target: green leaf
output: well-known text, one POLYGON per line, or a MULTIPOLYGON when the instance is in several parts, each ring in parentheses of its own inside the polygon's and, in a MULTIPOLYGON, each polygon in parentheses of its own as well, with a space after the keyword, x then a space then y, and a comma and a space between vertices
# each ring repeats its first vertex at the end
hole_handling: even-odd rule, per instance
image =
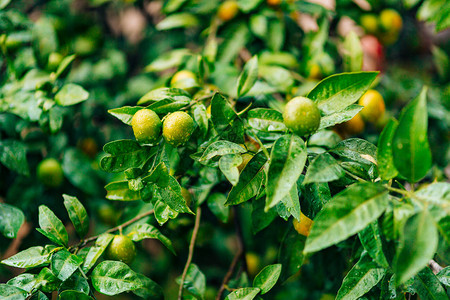
POLYGON ((82 275, 81 271, 77 271, 75 272, 65 281, 64 281, 59 290, 72 290, 84 293, 85 294, 89 294, 90 291, 90 287, 87 279, 82 275))
POLYGON ((161 226, 170 219, 174 219, 178 216, 178 212, 177 212, 173 210, 166 204, 162 201, 158 200, 155 205, 155 210, 154 215, 160 226, 161 226))
POLYGON ((67 280, 78 268, 83 262, 83 259, 71 253, 66 250, 62 250, 57 252, 52 256, 51 265, 52 273, 62 281, 67 280))
POLYGON ((103 182, 97 173, 98 173, 92 166, 92 160, 90 159, 83 153, 79 149, 73 148, 64 149, 64 154, 62 166, 64 173, 65 177, 69 180, 71 184, 89 195, 96 195, 98 196, 103 195, 101 189, 99 188, 103 182))
POLYGON ((139 274, 139 280, 143 283, 143 287, 140 288, 132 291, 134 294, 142 298, 149 300, 160 300, 164 299, 163 291, 162 289, 157 283, 143 275, 139 274))
POLYGON ((361 71, 363 60, 363 53, 361 43, 359 39, 357 34, 352 30, 349 34, 347 34, 344 41, 342 50, 343 54, 343 60, 344 70, 348 72, 354 72, 361 71))
POLYGON ((130 233, 128 233, 128 237, 129 237, 135 242, 141 241, 141 240, 150 238, 153 239, 157 239, 163 243, 171 252, 175 254, 175 251, 172 245, 172 242, 165 236, 155 227, 149 224, 137 224, 139 225, 135 225, 130 233))
POLYGON ((221 157, 219 161, 219 167, 222 172, 232 185, 234 186, 238 183, 239 179, 239 171, 238 167, 242 164, 243 160, 241 155, 239 154, 229 154, 221 157))
POLYGON ((378 143, 378 151, 377 155, 378 165, 378 169, 380 176, 383 180, 389 180, 397 176, 398 172, 394 164, 392 150, 392 146, 394 135, 398 125, 398 122, 392 118, 386 125, 383 130, 379 138, 378 143))
POLYGON ((244 95, 252 88, 256 81, 258 76, 258 60, 257 56, 253 56, 250 60, 247 61, 238 79, 237 92, 237 96, 238 98, 244 95))
POLYGON ((277 211, 273 208, 266 212, 264 211, 265 203, 265 195, 252 201, 252 212, 251 216, 252 220, 252 228, 253 234, 255 234, 268 226, 273 222, 277 215, 277 211))
POLYGON ((438 233, 430 214, 425 210, 414 215, 407 220, 400 234, 400 242, 396 252, 393 265, 396 276, 396 284, 398 285, 403 283, 415 275, 426 266, 428 262, 432 259, 436 251, 438 243, 438 233))
POLYGON ((36 274, 23 273, 11 279, 6 283, 9 285, 14 286, 23 290, 29 293, 32 291, 36 283, 36 274))
POLYGON ((359 183, 349 186, 348 188, 334 196, 324 207, 314 219, 314 223, 306 243, 305 249, 305 253, 315 252, 328 247, 344 240, 362 230, 369 224, 378 218, 384 211, 388 204, 388 193, 383 187, 372 183, 359 183))
POLYGON ((247 114, 248 122, 251 127, 260 131, 269 132, 285 132, 287 129, 283 121, 283 118, 281 113, 273 109, 261 108, 256 108, 251 110, 247 114))
POLYGON ((104 261, 96 266, 91 275, 92 286, 99 292, 109 296, 113 296, 125 292, 136 290, 143 287, 144 283, 140 280, 139 275, 132 270, 130 268, 127 264, 119 261, 104 261))
POLYGON ((60 77, 68 68, 75 59, 76 57, 76 55, 71 55, 64 58, 59 65, 55 73, 55 74, 54 78, 56 79, 60 77))
POLYGON ((278 280, 280 276, 282 268, 282 264, 274 264, 265 267, 258 273, 254 279, 253 283, 253 287, 261 288, 260 289, 260 293, 263 294, 267 293, 274 286, 278 280))
POLYGON ((221 193, 213 193, 208 197, 207 202, 208 207, 215 216, 224 223, 228 222, 229 212, 229 207, 226 207, 225 204, 226 200, 226 196, 221 193))
POLYGON ((425 176, 431 166, 431 153, 428 142, 427 133, 428 119, 426 99, 427 88, 423 88, 419 96, 403 109, 400 118, 399 123, 394 135, 392 148, 394 164, 399 173, 412 183, 416 182, 425 176))
POLYGON ((443 285, 447 287, 450 287, 450 266, 447 266, 437 273, 436 276, 443 285))
POLYGON ((366 228, 359 232, 358 236, 364 248, 373 260, 381 266, 385 268, 389 267, 387 260, 383 251, 383 247, 382 238, 380 233, 380 229, 377 221, 376 221, 369 224, 366 228))
POLYGON ((444 182, 437 182, 428 185, 422 188, 414 193, 416 197, 420 198, 421 200, 433 205, 440 206, 444 208, 449 206, 450 202, 450 183, 444 182))
POLYGON ((39 223, 41 230, 48 234, 45 236, 57 244, 64 246, 67 246, 68 242, 68 234, 63 224, 59 218, 57 218, 55 214, 45 205, 41 205, 39 208, 39 223))
POLYGON ((31 300, 49 300, 49 299, 43 292, 39 291, 38 292, 32 295, 30 299, 31 300))
POLYGON ((131 126, 131 121, 135 113, 142 109, 143 109, 143 107, 131 106, 126 106, 122 107, 108 110, 108 114, 109 113, 126 124, 131 126))
POLYGON ((216 93, 211 101, 211 119, 215 129, 223 139, 228 140, 232 142, 239 143, 244 143, 244 137, 243 124, 238 117, 238 116, 226 99, 220 94, 216 93))
POLYGON ((11 205, 3 203, 0 203, 0 231, 5 237, 10 238, 16 238, 18 232, 25 220, 25 216, 21 210, 11 205))
POLYGON ((107 233, 103 233, 105 234, 100 235, 97 239, 94 246, 90 248, 88 253, 87 254, 82 267, 83 272, 87 273, 95 264, 107 247, 114 237, 114 235, 107 233))
POLYGON ((260 188, 265 178, 264 167, 267 161, 267 158, 263 152, 259 152, 249 161, 242 171, 239 178, 239 182, 231 189, 228 195, 225 205, 236 205, 246 201, 257 195, 260 188))
POLYGON ((256 287, 249 287, 245 288, 241 288, 234 291, 229 294, 225 299, 226 300, 251 300, 255 298, 258 294, 260 291, 260 289, 256 287))
MULTIPOLYGON (((194 264, 190 264, 183 284, 183 288, 187 290, 190 293, 198 298, 203 299, 204 297, 206 286, 206 280, 205 276, 198 267, 198 266, 194 264)), ((178 277, 176 281, 179 284, 181 284, 181 277, 178 277)))
POLYGON ((69 84, 64 85, 61 89, 55 96, 55 101, 58 105, 65 106, 69 106, 77 104, 84 101, 88 99, 89 95, 89 93, 79 85, 69 83, 69 84))
POLYGON ((141 200, 142 198, 142 194, 138 191, 133 191, 129 189, 129 185, 127 180, 123 180, 125 181, 120 181, 112 182, 105 186, 105 188, 107 192, 106 197, 108 200, 119 201, 134 201, 141 200))
POLYGON ((359 162, 363 164, 377 164, 376 158, 377 156, 377 147, 371 143, 365 140, 356 138, 347 139, 342 141, 332 149, 330 151, 335 153, 342 157, 350 159, 359 162))
POLYGON ((378 74, 378 72, 356 72, 354 73, 343 73, 330 76, 319 82, 315 88, 309 92, 307 97, 315 101, 320 109, 326 116, 343 110, 350 105, 354 103, 368 90, 378 74))
POLYGON ((86 210, 80 201, 75 197, 63 194, 64 201, 64 205, 67 211, 76 231, 80 238, 84 238, 87 233, 89 229, 89 218, 87 214, 86 210))
POLYGON ((154 154, 155 156, 157 150, 156 147, 140 146, 138 142, 133 140, 117 140, 106 144, 103 149, 107 154, 106 156, 102 157, 100 163, 100 167, 104 170, 108 172, 118 173, 126 170, 130 168, 137 168, 142 167, 154 154))
POLYGON ((219 56, 217 62, 220 65, 226 65, 235 59, 238 55, 242 48, 246 45, 250 38, 250 32, 247 25, 243 22, 240 22, 237 26, 232 28, 227 39, 222 44, 219 50, 219 56))
POLYGON ((295 184, 302 172, 305 164, 307 155, 306 146, 303 140, 299 137, 295 135, 286 135, 279 138, 274 144, 272 148, 266 184, 266 191, 267 195, 266 202, 266 211, 270 208, 274 206, 286 196, 295 184))
POLYGON ((305 245, 306 240, 306 236, 301 235, 292 227, 294 226, 289 226, 287 231, 283 238, 282 242, 279 249, 278 260, 283 266, 281 275, 281 279, 283 282, 293 275, 297 273, 300 269, 304 261, 305 257, 303 252, 305 245))
POLYGON ((57 290, 61 284, 61 281, 53 274, 49 268, 43 268, 39 273, 36 279, 37 283, 35 287, 46 293, 50 293, 57 290))
POLYGON ((49 262, 49 254, 45 252, 43 247, 39 246, 34 246, 36 247, 31 247, 16 254, 6 259, 1 261, 1 263, 10 266, 20 268, 33 268, 44 264, 49 262))
POLYGON ((322 117, 320 120, 319 130, 327 128, 350 120, 363 109, 363 106, 352 104, 347 107, 341 111, 330 114, 322 117))
POLYGON ((333 158, 330 154, 325 152, 316 156, 309 166, 307 170, 303 184, 306 184, 314 182, 328 182, 339 179, 345 175, 344 170, 340 166, 337 160, 333 158))
POLYGON ((4 300, 25 300, 27 297, 27 292, 17 287, 6 284, 0 284, 0 294, 4 300))
POLYGON ((214 142, 208 146, 204 152, 203 153, 199 161, 202 162, 206 162, 217 156, 222 156, 230 154, 245 153, 247 150, 243 147, 235 143, 228 141, 223 140, 215 142, 214 142))
POLYGON ((76 291, 70 290, 66 290, 59 294, 58 299, 61 300, 92 300, 93 298, 89 296, 84 293, 76 291))
POLYGON ((22 175, 29 176, 29 168, 28 163, 26 159, 26 154, 27 150, 26 145, 18 141, 14 140, 2 140, 0 143, 0 162, 9 169, 10 169, 22 175))
POLYGON ((448 299, 448 295, 438 279, 429 267, 425 267, 414 277, 414 281, 413 286, 415 290, 421 299, 445 300, 448 299))
POLYGON ((324 205, 331 200, 331 194, 330 189, 327 183, 314 183, 303 185, 301 183, 301 179, 296 183, 300 188, 302 196, 301 202, 302 212, 306 215, 312 219, 315 218, 316 214, 321 211, 324 205))
POLYGON ((336 299, 338 300, 343 299, 357 299, 364 295, 372 289, 382 279, 386 272, 385 269, 378 266, 367 253, 363 253, 360 259, 353 267, 349 272, 344 279, 341 287, 338 292, 336 299))
POLYGON ((207 114, 205 105, 201 104, 197 104, 193 106, 192 111, 192 115, 199 128, 200 132, 202 133, 202 137, 206 137, 207 132, 208 134, 209 123, 209 119, 207 114))
MULTIPOLYGON (((144 71, 149 72, 157 72, 161 71, 166 70, 173 67, 178 67, 183 61, 186 57, 192 55, 191 50, 183 48, 181 49, 175 49, 168 52, 164 53, 159 56, 150 64, 144 68, 144 71)), ((141 103, 141 99, 137 104, 140 105, 147 103, 141 103)))
POLYGON ((0 3, 0 9, 2 9, 6 7, 11 1, 12 0, 1 0, 0 3))
POLYGON ((177 28, 188 28, 198 26, 199 22, 198 18, 194 15, 189 13, 175 13, 177 14, 172 14, 164 19, 156 25, 156 29, 160 30, 167 30, 177 28))

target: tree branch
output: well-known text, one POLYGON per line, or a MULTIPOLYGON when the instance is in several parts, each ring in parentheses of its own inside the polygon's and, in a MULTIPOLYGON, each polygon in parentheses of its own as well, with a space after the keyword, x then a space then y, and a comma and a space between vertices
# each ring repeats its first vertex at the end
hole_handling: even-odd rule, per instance
MULTIPOLYGON (((134 223, 154 213, 153 209, 141 214, 140 214, 133 218, 115 227, 109 229, 102 233, 102 234, 114 232, 122 229, 122 228, 134 223)), ((71 249, 85 246, 88 243, 97 239, 101 234, 100 234, 93 236, 80 241, 79 243, 75 245, 70 247, 69 250, 71 249)))
POLYGON ((439 265, 436 261, 432 260, 430 260, 428 264, 428 265, 433 272, 435 274, 439 273, 443 268, 443 267, 439 265))
POLYGON ((237 239, 238 237, 238 249, 223 280, 215 300, 221 300, 222 295, 228 282, 233 274, 239 260, 242 260, 244 270, 248 270, 247 269, 245 254, 245 248, 244 241, 242 233, 241 226, 236 206, 233 206, 235 224, 237 239))
POLYGON ((189 252, 187 260, 182 274, 179 291, 178 298, 178 300, 182 299, 184 283, 187 272, 192 260, 195 244, 196 239, 199 227, 201 214, 201 208, 199 205, 197 208, 196 214, 195 223, 194 227, 189 246, 189 252))

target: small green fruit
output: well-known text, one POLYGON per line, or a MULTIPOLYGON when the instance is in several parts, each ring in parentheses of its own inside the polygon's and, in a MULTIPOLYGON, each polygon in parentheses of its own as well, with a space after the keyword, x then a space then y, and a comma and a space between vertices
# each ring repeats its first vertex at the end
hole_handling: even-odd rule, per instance
POLYGON ((40 181, 45 185, 51 187, 58 187, 63 183, 64 177, 63 171, 60 163, 56 159, 52 158, 47 158, 40 162, 37 168, 37 176, 40 181))
POLYGON ((135 136, 136 140, 143 143, 155 143, 159 139, 161 131, 162 124, 160 119, 158 115, 153 111, 149 109, 142 109, 135 113, 131 121, 132 128, 135 136))
POLYGON ((320 112, 316 104, 311 100, 305 97, 295 97, 286 104, 285 109, 283 115, 284 122, 287 127, 294 133, 300 136, 305 136, 314 133, 319 127, 321 117, 320 112))
POLYGON ((134 243, 128 236, 120 235, 116 235, 111 242, 105 251, 105 258, 110 260, 114 260, 121 261, 129 265, 134 259, 136 255, 136 251, 134 243))
POLYGON ((178 111, 168 115, 164 121, 163 126, 163 136, 167 143, 168 143, 174 147, 177 147, 187 142, 192 134, 195 128, 195 123, 191 116, 185 112, 178 111))

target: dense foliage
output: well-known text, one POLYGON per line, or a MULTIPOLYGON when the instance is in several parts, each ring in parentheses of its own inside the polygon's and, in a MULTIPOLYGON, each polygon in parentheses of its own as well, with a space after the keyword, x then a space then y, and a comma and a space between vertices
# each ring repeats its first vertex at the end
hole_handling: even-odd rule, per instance
POLYGON ((392 299, 448 299, 450 292, 450 132, 450 33, 450 3, 445 0, 324 1, 278 0, 49 0, 0 0, 0 259, 0 299, 122 299, 392 299))

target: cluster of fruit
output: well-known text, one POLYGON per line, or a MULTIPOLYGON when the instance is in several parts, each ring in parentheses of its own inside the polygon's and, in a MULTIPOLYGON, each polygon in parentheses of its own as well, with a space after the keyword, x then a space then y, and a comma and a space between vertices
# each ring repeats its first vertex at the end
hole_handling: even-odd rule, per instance
POLYGON ((383 44, 388 45, 395 43, 398 39, 401 30, 403 26, 403 20, 400 14, 396 10, 392 9, 383 9, 378 16, 374 14, 366 14, 361 16, 360 21, 361 26, 363 27, 367 34, 375 35, 383 44))
MULTIPOLYGON (((187 113, 182 111, 178 111, 168 114, 161 120, 159 116, 153 111, 149 109, 142 109, 133 115, 131 123, 136 140, 142 143, 150 144, 154 144, 160 139, 161 133, 166 142, 174 147, 181 146, 187 142, 195 129, 195 123, 191 116, 187 113)), ((189 93, 195 93, 196 76, 190 71, 183 70, 178 72, 172 77, 171 84, 172 87, 182 88, 189 93)))

